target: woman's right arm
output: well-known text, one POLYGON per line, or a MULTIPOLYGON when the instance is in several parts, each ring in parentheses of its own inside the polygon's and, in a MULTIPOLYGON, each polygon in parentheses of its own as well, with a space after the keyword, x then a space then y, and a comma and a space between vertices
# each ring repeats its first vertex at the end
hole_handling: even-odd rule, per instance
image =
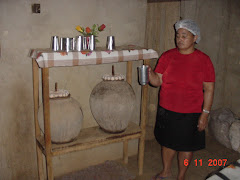
POLYGON ((157 87, 161 86, 162 82, 162 74, 154 72, 150 66, 149 67, 149 78, 150 84, 156 87, 157 87))

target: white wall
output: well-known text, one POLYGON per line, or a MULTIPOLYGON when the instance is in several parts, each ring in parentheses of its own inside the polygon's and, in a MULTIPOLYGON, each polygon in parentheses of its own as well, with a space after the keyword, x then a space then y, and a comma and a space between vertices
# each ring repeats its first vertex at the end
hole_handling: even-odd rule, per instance
MULTIPOLYGON (((0 134, 0 179, 36 179, 37 175, 34 131, 33 108, 32 81, 32 62, 28 55, 30 48, 46 48, 50 47, 50 40, 52 35, 65 36, 76 36, 80 34, 75 30, 75 25, 90 26, 95 23, 100 24, 104 23, 107 26, 105 31, 99 34, 100 43, 96 46, 104 46, 106 41, 106 36, 110 34, 110 26, 111 28, 111 34, 115 36, 116 40, 116 45, 133 44, 143 46, 145 33, 146 9, 147 4, 146 0, 73 0, 20 0, 0 0, 0 44, 1 48, 0 67, 0 134), (41 3, 41 14, 32 14, 31 8, 32 3, 41 3)), ((103 74, 111 72, 111 65, 101 65, 99 66, 92 66, 68 68, 54 68, 50 69, 50 88, 54 89, 54 83, 58 82, 59 88, 65 88, 81 103, 84 115, 84 127, 88 127, 96 125, 89 108, 89 96, 93 87, 100 81, 103 74)), ((54 169, 56 175, 81 168, 85 166, 109 159, 115 159, 121 157, 121 143, 96 149, 62 156, 54 159, 54 164, 57 168, 54 169), (90 159, 92 153, 96 156, 90 159)), ((133 87, 137 97, 140 97, 140 89, 136 80, 136 74, 134 74, 133 87)), ((125 69, 126 63, 115 64, 115 71, 121 73, 125 73, 125 69)), ((136 153, 137 149, 137 141, 130 143, 130 154, 136 153)), ((137 122, 139 118, 139 100, 136 107, 135 121, 137 122)), ((133 65, 136 70, 138 61, 133 65)))

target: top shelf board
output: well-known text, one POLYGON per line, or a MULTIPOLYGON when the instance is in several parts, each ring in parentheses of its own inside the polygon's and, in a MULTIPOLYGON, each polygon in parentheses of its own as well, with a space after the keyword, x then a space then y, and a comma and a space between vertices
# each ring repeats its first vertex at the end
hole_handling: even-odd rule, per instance
POLYGON ((50 50, 52 49, 32 49, 30 53, 30 57, 36 59, 37 63, 40 68, 46 68, 64 66, 76 66, 91 65, 102 64, 122 62, 132 61, 139 60, 144 60, 149 59, 158 58, 158 54, 155 50, 151 49, 142 48, 137 46, 131 45, 127 45, 129 46, 120 46, 115 49, 117 50, 109 51, 104 48, 98 48, 94 51, 86 51, 86 50, 78 52, 79 51, 63 52, 55 52, 50 50))

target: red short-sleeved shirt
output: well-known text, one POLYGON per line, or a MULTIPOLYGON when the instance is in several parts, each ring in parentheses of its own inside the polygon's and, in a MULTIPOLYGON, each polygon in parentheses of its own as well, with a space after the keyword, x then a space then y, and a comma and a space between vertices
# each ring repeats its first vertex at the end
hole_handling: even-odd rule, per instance
POLYGON ((207 55, 200 51, 196 49, 193 53, 185 55, 180 53, 176 47, 162 54, 155 69, 155 72, 163 74, 162 79, 163 80, 160 91, 159 100, 159 104, 164 108, 175 112, 184 113, 202 113, 203 95, 203 82, 215 82, 215 74, 213 65, 210 59, 207 55))

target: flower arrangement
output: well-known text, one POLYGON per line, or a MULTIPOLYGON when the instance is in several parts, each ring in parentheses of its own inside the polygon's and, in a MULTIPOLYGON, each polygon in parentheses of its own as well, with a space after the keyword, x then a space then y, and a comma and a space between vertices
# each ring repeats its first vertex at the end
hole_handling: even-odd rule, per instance
MULTIPOLYGON (((77 27, 76 25, 76 30, 82 34, 83 36, 92 35, 97 36, 99 33, 100 32, 104 30, 106 26, 103 24, 100 26, 95 24, 91 27, 93 28, 88 27, 84 28, 78 25, 77 27)), ((96 42, 100 42, 96 39, 95 38, 96 42)))

